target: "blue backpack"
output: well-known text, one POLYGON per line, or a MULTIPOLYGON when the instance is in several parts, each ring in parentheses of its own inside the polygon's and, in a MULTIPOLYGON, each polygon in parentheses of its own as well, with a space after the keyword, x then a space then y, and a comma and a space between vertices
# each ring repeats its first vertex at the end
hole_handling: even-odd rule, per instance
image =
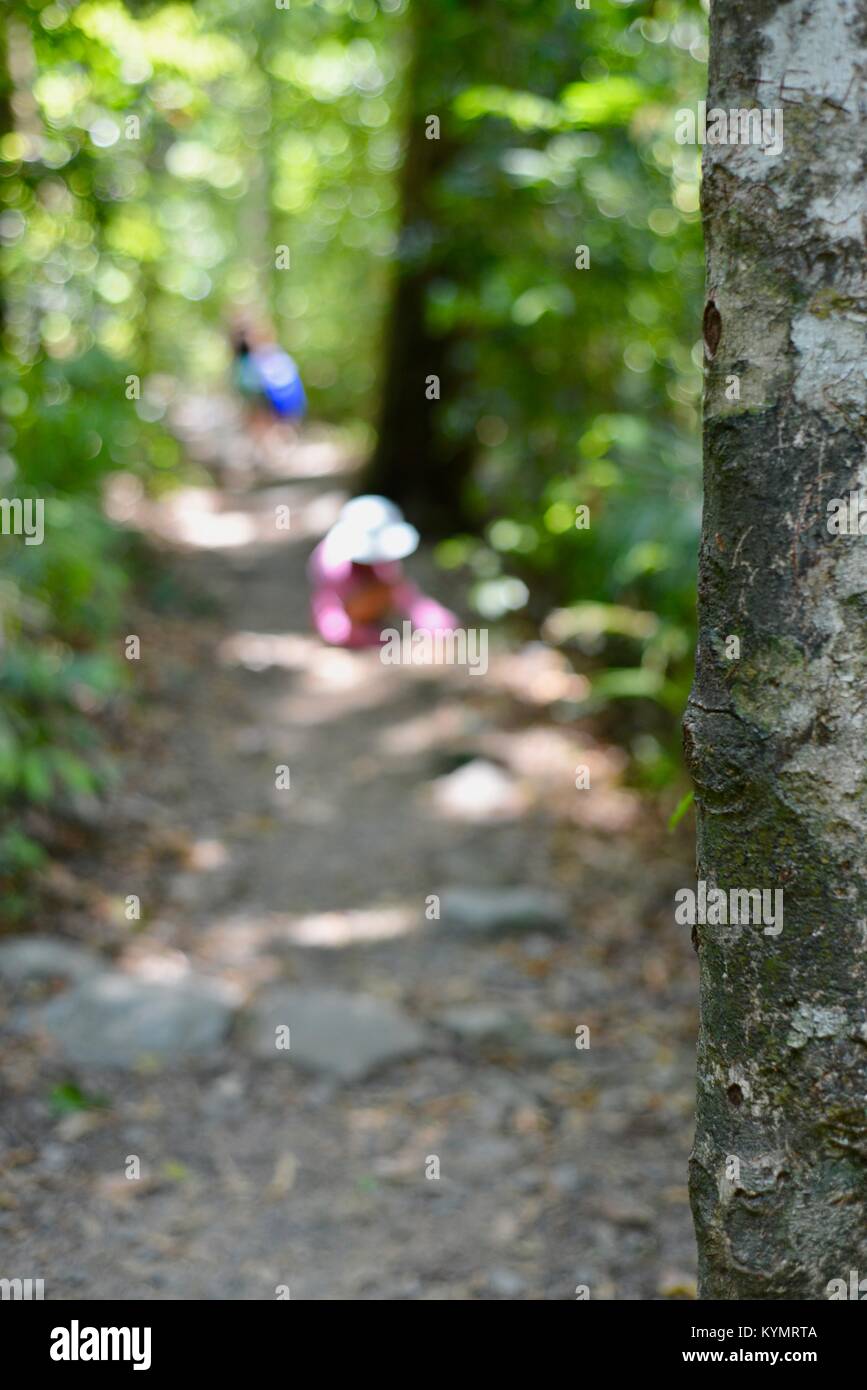
POLYGON ((284 417, 302 417, 306 410, 306 396, 296 364, 288 354, 276 345, 254 350, 249 356, 260 381, 262 390, 277 414, 284 417))

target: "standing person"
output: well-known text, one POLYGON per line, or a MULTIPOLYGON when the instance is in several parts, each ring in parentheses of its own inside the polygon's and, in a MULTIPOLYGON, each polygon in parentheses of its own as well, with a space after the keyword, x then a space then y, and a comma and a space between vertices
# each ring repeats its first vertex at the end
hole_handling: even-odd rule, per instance
POLYGON ((305 414, 307 405, 305 392, 296 363, 281 347, 245 322, 239 322, 233 329, 231 335, 233 354, 233 380, 236 388, 248 405, 250 426, 254 434, 263 435, 270 433, 275 423, 284 422, 297 426, 305 414))

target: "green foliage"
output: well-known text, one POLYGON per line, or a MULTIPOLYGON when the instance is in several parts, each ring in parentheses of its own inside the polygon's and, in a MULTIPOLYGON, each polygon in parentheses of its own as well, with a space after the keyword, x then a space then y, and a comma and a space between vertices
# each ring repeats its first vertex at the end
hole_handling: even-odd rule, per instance
POLYGON ((676 828, 694 801, 694 791, 691 790, 682 797, 670 817, 668 823, 668 828, 671 832, 676 828))
MULTIPOLYGON (((226 320, 241 305, 267 315, 301 366, 314 414, 345 423, 370 440, 381 386, 382 327, 398 273, 429 268, 424 309, 429 332, 449 339, 459 389, 438 407, 445 434, 472 436, 478 456, 468 498, 478 532, 443 543, 443 563, 468 567, 475 602, 486 619, 522 612, 590 669, 595 705, 652 702, 671 718, 684 694, 693 630, 693 562, 698 524, 697 432, 701 362, 694 344, 702 274, 696 150, 674 144, 674 111, 702 95, 705 16, 695 0, 659 0, 653 5, 595 0, 587 11, 556 0, 423 4, 418 0, 294 0, 286 11, 267 1, 11 0, 0 76, 1 236, 6 299, 0 355, 0 490, 6 498, 44 498, 50 543, 0 537, 0 873, 14 877, 39 855, 12 823, 21 806, 92 791, 103 774, 92 715, 121 685, 119 646, 131 551, 99 506, 108 475, 130 473, 150 489, 169 486, 183 465, 164 418, 172 384, 222 390, 228 367, 226 320), (420 221, 402 226, 410 130, 435 113, 443 126, 420 221), (575 268, 579 245, 590 247, 590 269, 575 268), (589 507, 590 527, 575 527, 577 507, 589 507), (128 377, 141 379, 141 399, 128 398, 128 377), (277 248, 289 248, 289 269, 278 269, 277 248)), ((673 775, 670 755, 644 760, 647 780, 673 775)))
POLYGON ((417 114, 448 84, 454 92, 442 132, 454 151, 439 177, 431 205, 449 246, 429 293, 429 316, 437 332, 451 335, 464 386, 460 400, 444 409, 447 426, 475 434, 478 459, 470 487, 483 538, 443 546, 445 563, 467 562, 476 577, 480 613, 488 617, 524 608, 583 663, 600 668, 592 685, 596 704, 647 699, 678 715, 686 695, 694 631, 694 559, 700 520, 698 440, 701 358, 697 332, 703 276, 697 150, 674 142, 674 111, 702 96, 706 53, 704 14, 697 5, 670 0, 653 6, 652 19, 637 5, 597 4, 582 13, 546 0, 532 7, 481 6, 482 22, 497 27, 497 40, 454 63, 455 40, 431 52, 440 20, 424 31, 424 92, 417 114), (588 526, 576 525, 578 507, 588 507, 588 526), (580 270, 579 247, 588 247, 589 267, 580 270), (624 625, 623 611, 635 612, 637 622, 624 625))
POLYGON ((75 1082, 64 1082, 53 1087, 48 1098, 50 1107, 58 1116, 94 1109, 108 1108, 108 1101, 103 1097, 91 1095, 84 1091, 75 1082))

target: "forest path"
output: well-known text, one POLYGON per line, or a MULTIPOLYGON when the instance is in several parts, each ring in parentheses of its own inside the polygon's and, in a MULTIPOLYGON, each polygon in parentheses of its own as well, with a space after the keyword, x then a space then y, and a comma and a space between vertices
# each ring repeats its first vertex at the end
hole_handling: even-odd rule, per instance
MULTIPOLYGON (((100 823, 100 844, 74 848, 47 879, 57 907, 34 928, 89 945, 133 983, 207 980, 232 993, 232 1028, 198 1055, 118 1069, 72 1061, 46 1036, 13 1035, 4 1052, 4 1078, 12 1092, 11 1160, 0 1216, 5 1275, 46 1279, 46 1299, 273 1299, 278 1285, 305 1299, 572 1299, 579 1283, 595 1298, 690 1296, 694 1249, 684 1181, 693 1107, 695 969, 691 949, 672 924, 672 891, 690 879, 683 852, 617 783, 619 756, 567 717, 580 679, 539 647, 492 650, 489 671, 383 666, 378 653, 328 650, 310 632, 305 560, 347 493, 346 458, 332 435, 307 435, 270 478, 247 474, 239 461, 155 506, 121 495, 113 505, 148 533, 161 556, 153 606, 130 622, 143 647, 133 671, 136 710, 117 741, 125 776, 100 823), (273 1046, 275 1020, 294 1026, 282 994, 256 1025, 257 1007, 288 985, 316 1006, 323 1052, 364 1073, 346 1082, 313 1059, 273 1046), (362 1053, 390 1047, 380 1019, 391 1004, 409 1056, 365 1072, 362 1053), (481 890, 522 889, 524 923, 481 890), (57 1112, 69 1083, 106 1104, 57 1112), (335 989, 376 1004, 355 1023, 352 1004, 318 993, 335 989), (593 792, 574 789, 577 763, 591 765, 593 792), (142 921, 124 920, 126 895, 141 897, 142 921), (575 1049, 575 1029, 590 1026, 590 1050, 575 1049), (431 894, 443 897, 440 921, 425 915, 431 894), (290 506, 290 529, 277 530, 275 507, 290 506), (130 1155, 141 1158, 141 1180, 125 1177, 130 1155), (290 767, 290 788, 276 789, 277 766, 290 767)), ((220 403, 191 403, 183 424, 192 455, 223 463, 241 444, 220 403)), ((462 608, 420 554, 409 567, 444 600, 462 608)))

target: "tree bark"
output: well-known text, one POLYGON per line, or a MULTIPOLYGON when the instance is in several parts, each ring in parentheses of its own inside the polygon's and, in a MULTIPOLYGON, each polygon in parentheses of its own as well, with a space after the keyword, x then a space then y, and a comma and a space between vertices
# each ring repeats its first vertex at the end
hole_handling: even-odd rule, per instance
POLYGON ((724 889, 783 888, 784 929, 696 927, 701 979, 697 1133, 690 1168, 691 1199, 699 1246, 700 1296, 706 1299, 827 1299, 830 1281, 867 1276, 867 685, 867 536, 831 534, 827 504, 867 484, 867 284, 865 252, 867 17, 861 0, 712 0, 709 108, 783 108, 783 151, 775 156, 746 145, 705 146, 703 204, 707 248, 705 482, 696 677, 685 720, 685 747, 697 790, 697 878, 724 889), (740 659, 727 656, 726 637, 740 637, 740 659))
POLYGON ((429 532, 452 532, 464 518, 462 492, 474 461, 475 441, 471 425, 449 433, 443 427, 444 415, 460 396, 461 376, 456 360, 459 334, 433 331, 428 322, 428 291, 438 277, 456 278, 453 239, 438 204, 438 182, 462 148, 446 104, 441 67, 445 48, 440 27, 445 17, 418 5, 411 15, 413 47, 408 80, 408 132, 401 178, 401 217, 395 281, 385 334, 382 391, 376 445, 365 475, 364 489, 385 494, 403 507, 409 517, 429 532), (437 114, 443 125, 438 139, 426 138, 426 117, 437 114), (439 398, 428 399, 426 383, 437 377, 439 398))

